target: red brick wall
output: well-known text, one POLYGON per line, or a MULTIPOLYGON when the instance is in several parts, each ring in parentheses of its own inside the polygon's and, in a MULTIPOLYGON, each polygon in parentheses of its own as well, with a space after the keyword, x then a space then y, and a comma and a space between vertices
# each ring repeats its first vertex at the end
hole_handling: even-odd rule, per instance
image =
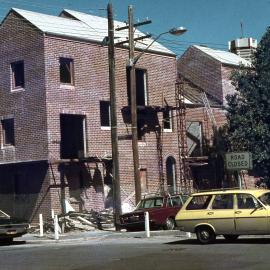
POLYGON ((221 102, 223 101, 222 83, 221 76, 222 78, 221 69, 221 64, 217 61, 212 58, 198 49, 194 47, 190 47, 177 61, 177 68, 179 73, 196 85, 201 88, 221 102))
MULTIPOLYGON (((110 136, 110 131, 101 129, 100 125, 99 104, 100 100, 109 100, 109 93, 107 48, 99 45, 65 40, 51 37, 46 37, 45 42, 46 76, 47 110, 48 116, 49 150, 49 157, 59 159, 59 143, 54 143, 60 141, 59 117, 60 113, 67 113, 82 114, 86 116, 87 122, 87 138, 88 152, 90 156, 104 156, 111 153, 110 136), (75 85, 74 89, 65 89, 60 87, 59 80, 59 72, 58 59, 60 56, 69 57, 74 59, 75 71, 75 85)), ((148 88, 148 99, 150 105, 163 105, 162 96, 170 106, 175 106, 175 90, 174 85, 176 72, 175 57, 153 55, 145 53, 136 66, 147 70, 148 88)), ((130 124, 124 123, 121 108, 127 105, 126 61, 128 57, 128 53, 126 50, 116 49, 116 83, 118 114, 118 132, 119 136, 131 134, 130 124)), ((147 169, 149 189, 152 192, 158 191, 159 185, 159 177, 158 172, 156 136, 154 132, 146 133, 144 142, 139 143, 140 166, 147 169)), ((125 140, 121 139, 119 143, 120 175, 123 198, 134 191, 133 162, 131 140, 125 140)), ((163 140, 163 150, 164 164, 167 157, 171 155, 177 160, 178 156, 176 127, 172 133, 164 133, 163 140)), ((96 208, 102 207, 103 201, 99 198, 95 203, 96 208)), ((87 190, 90 199, 93 195, 91 188, 87 190)), ((158 117, 163 118, 160 112, 158 117)), ((55 174, 59 177, 59 171, 55 174)))
POLYGON ((0 148, 0 161, 27 160, 36 160, 47 159, 47 136, 46 121, 45 92, 44 68, 43 39, 42 34, 32 28, 25 21, 21 20, 18 16, 11 14, 1 26, 0 31, 0 100, 1 100, 0 113, 1 117, 13 116, 15 124, 15 143, 16 147, 0 148), (10 63, 24 59, 25 79, 25 90, 11 91, 11 74, 10 63))
POLYGON ((224 65, 220 62, 211 57, 198 49, 199 48, 191 47, 177 60, 177 68, 179 73, 193 83, 211 95, 223 104, 226 104, 226 96, 229 94, 233 94, 235 90, 231 83, 231 75, 234 68, 232 66, 224 65))
MULTIPOLYGON (((4 151, 0 149, 0 157, 4 163, 11 160, 18 161, 26 161, 34 159, 60 159, 60 114, 64 113, 85 115, 86 120, 88 155, 93 156, 103 156, 111 153, 111 143, 110 130, 102 130, 100 126, 99 104, 100 100, 109 100, 109 93, 107 48, 96 44, 45 36, 32 28, 23 19, 11 14, 0 29, 0 52, 2 60, 0 64, 0 93, 1 97, 0 116, 14 114, 15 122, 16 145, 10 157, 4 151), (25 90, 10 94, 10 61, 25 60, 25 90), (74 59, 75 88, 61 87, 59 77, 59 57, 66 57, 74 59)), ((103 180, 104 172, 101 165, 93 172, 87 168, 86 164, 74 164, 68 168, 58 164, 54 164, 44 177, 38 180, 45 185, 40 192, 35 204, 39 207, 36 214, 44 208, 48 217, 51 207, 58 213, 61 208, 60 198, 73 198, 74 206, 77 211, 81 208, 99 210, 104 207, 103 180), (44 197, 49 188, 49 195, 44 197), (84 181, 81 188, 80 181, 84 181)), ((148 100, 150 105, 161 106, 167 105, 175 106, 176 57, 145 53, 137 63, 137 67, 147 69, 148 100)), ((140 167, 147 170, 149 192, 157 192, 160 186, 159 179, 157 147, 156 133, 152 129, 148 128, 143 142, 139 142, 140 167)), ((118 124, 118 136, 131 135, 130 123, 124 122, 121 110, 127 103, 126 62, 128 58, 128 51, 123 49, 116 49, 116 85, 118 124)), ((134 190, 134 183, 131 139, 119 139, 119 146, 121 192, 123 199, 129 196, 134 190)), ((165 165, 167 157, 173 156, 176 162, 178 185, 180 181, 177 139, 176 120, 173 116, 173 132, 165 132, 162 137, 162 153, 165 179, 165 165)), ((161 125, 162 119, 162 113, 158 112, 158 118, 161 125)))

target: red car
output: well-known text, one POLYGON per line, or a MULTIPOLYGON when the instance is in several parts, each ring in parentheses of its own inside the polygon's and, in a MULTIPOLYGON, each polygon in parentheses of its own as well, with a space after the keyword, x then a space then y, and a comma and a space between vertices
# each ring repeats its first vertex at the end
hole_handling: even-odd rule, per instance
POLYGON ((120 216, 121 227, 129 231, 144 230, 144 224, 145 220, 144 216, 145 212, 149 212, 150 226, 151 229, 156 229, 163 228, 169 230, 174 230, 176 225, 175 220, 175 216, 182 206, 187 199, 188 195, 179 194, 175 195, 158 195, 147 197, 141 200, 134 211, 129 213, 126 213, 120 216))

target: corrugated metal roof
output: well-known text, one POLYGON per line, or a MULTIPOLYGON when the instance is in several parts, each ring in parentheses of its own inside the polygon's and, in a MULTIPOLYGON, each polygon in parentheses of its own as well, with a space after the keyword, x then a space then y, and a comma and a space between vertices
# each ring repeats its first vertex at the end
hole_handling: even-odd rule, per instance
POLYGON ((13 10, 35 26, 40 30, 45 33, 59 35, 69 37, 73 37, 88 40, 97 40, 97 34, 94 35, 92 30, 84 23, 79 21, 63 18, 61 17, 48 15, 40 13, 13 8, 13 10))
POLYGON ((225 51, 217 50, 202 46, 194 45, 192 46, 194 47, 205 53, 210 56, 222 63, 224 64, 238 66, 242 65, 246 67, 250 67, 252 66, 251 62, 248 61, 233 53, 225 51))
MULTIPOLYGON (((84 13, 66 9, 64 9, 64 11, 72 16, 88 25, 93 31, 102 33, 103 37, 107 35, 108 29, 108 23, 107 18, 100 17, 84 13)), ((174 54, 174 53, 159 43, 158 42, 154 42, 149 49, 149 51, 154 51, 166 53, 170 54, 174 54)), ((116 31, 115 33, 115 37, 120 37, 114 42, 118 42, 123 41, 128 39, 128 30, 126 29, 127 30, 116 31)), ((138 41, 135 43, 135 47, 140 49, 144 49, 154 40, 150 38, 146 38, 141 41, 138 41)), ((114 20, 114 25, 115 29, 121 27, 126 26, 126 23, 114 20)), ((140 37, 145 35, 145 34, 136 29, 134 35, 135 38, 140 37)))
MULTIPOLYGON (((15 8, 11 9, 20 15, 43 32, 49 34, 75 38, 81 39, 89 41, 99 42, 101 43, 108 34, 108 23, 106 18, 95 16, 88 14, 70 10, 64 10, 64 11, 77 19, 77 20, 34 12, 15 8)), ((148 50, 151 51, 168 54, 175 55, 174 53, 162 45, 155 41, 148 50)), ((136 42, 135 46, 136 48, 145 49, 153 40, 148 38, 141 41, 136 42)), ((128 39, 128 30, 115 32, 115 36, 121 37, 114 42, 116 42, 128 39)), ((115 27, 121 26, 125 26, 125 24, 121 22, 115 21, 115 27)), ((137 30, 135 32, 135 37, 145 35, 141 32, 137 30)))

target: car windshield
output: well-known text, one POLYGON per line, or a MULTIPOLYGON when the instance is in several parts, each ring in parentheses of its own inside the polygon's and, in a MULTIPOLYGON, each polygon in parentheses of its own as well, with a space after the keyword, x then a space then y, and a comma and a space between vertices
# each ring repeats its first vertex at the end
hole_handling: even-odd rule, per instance
POLYGON ((259 199, 263 204, 268 205, 270 206, 270 192, 266 192, 268 193, 265 193, 259 197, 259 199))
POLYGON ((161 207, 163 204, 163 198, 161 197, 157 197, 153 198, 149 198, 141 200, 140 202, 136 208, 137 209, 141 209, 157 207, 161 207))

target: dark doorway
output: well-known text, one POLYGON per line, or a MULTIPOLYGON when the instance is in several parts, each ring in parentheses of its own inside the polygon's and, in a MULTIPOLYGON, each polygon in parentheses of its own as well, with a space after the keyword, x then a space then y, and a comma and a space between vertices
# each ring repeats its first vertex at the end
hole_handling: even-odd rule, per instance
POLYGON ((62 159, 66 159, 64 158, 70 159, 82 157, 84 156, 85 148, 85 116, 81 115, 60 114, 60 118, 61 138, 61 147, 60 151, 61 151, 60 155, 62 159))
POLYGON ((168 191, 172 194, 176 193, 177 186, 176 183, 176 162, 174 158, 175 157, 169 157, 167 158, 166 163, 166 171, 167 181, 168 191))

